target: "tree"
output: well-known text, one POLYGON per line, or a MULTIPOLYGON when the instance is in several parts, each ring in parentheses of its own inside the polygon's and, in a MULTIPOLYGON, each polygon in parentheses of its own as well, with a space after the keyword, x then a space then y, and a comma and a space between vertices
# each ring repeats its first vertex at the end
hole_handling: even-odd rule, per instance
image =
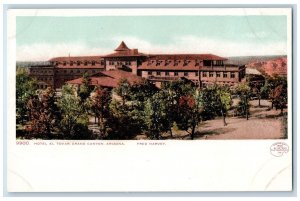
POLYGON ((283 109, 286 107, 287 103, 287 88, 282 84, 280 85, 278 85, 273 91, 274 95, 273 93, 274 101, 274 105, 276 109, 280 109, 281 111, 281 116, 283 113, 283 109))
POLYGON ((261 99, 263 95, 264 91, 265 93, 264 83, 260 82, 250 82, 249 85, 252 91, 252 95, 255 95, 258 99, 258 105, 260 108, 261 104, 261 99))
POLYGON ((16 76, 16 116, 17 122, 19 122, 24 123, 24 120, 28 119, 27 118, 27 110, 26 105, 28 101, 32 96, 36 94, 37 86, 36 80, 29 77, 28 73, 23 68, 19 68, 17 71, 16 76))
POLYGON ((280 85, 282 85, 282 90, 284 96, 284 93, 287 97, 287 78, 285 77, 276 76, 274 77, 268 77, 264 87, 263 86, 265 94, 267 94, 267 96, 265 97, 269 98, 272 104, 271 107, 271 109, 273 109, 275 101, 276 101, 276 94, 278 94, 278 92, 276 92, 276 88, 280 85))
POLYGON ((240 99, 238 107, 241 108, 243 115, 246 116, 247 121, 249 118, 249 113, 250 105, 249 103, 251 95, 251 90, 247 83, 241 83, 243 84, 239 84, 236 88, 236 93, 239 97, 240 99))
POLYGON ((58 105, 60 109, 62 112, 62 119, 60 123, 60 128, 66 138, 77 139, 85 139, 90 137, 90 133, 89 133, 87 128, 88 122, 88 116, 87 111, 83 110, 81 106, 80 105, 80 99, 76 94, 74 89, 69 85, 64 85, 62 88, 62 95, 58 101, 58 105))
POLYGON ((141 124, 141 120, 138 115, 136 115, 135 111, 128 105, 123 103, 116 100, 112 100, 109 107, 110 110, 109 115, 107 122, 107 134, 106 139, 110 139, 125 140, 132 139, 138 134, 142 132, 141 124))
MULTIPOLYGON (((181 117, 179 114, 180 110, 179 105, 179 101, 182 96, 188 96, 192 95, 195 88, 195 86, 190 82, 185 81, 187 80, 176 80, 178 81, 167 82, 162 84, 161 92, 164 93, 166 108, 168 108, 167 115, 170 122, 177 122, 179 121, 181 117)), ((172 137, 172 131, 170 127, 170 132, 172 137)))
POLYGON ((119 81, 118 85, 115 89, 114 91, 115 91, 117 95, 121 97, 122 101, 122 104, 125 105, 126 101, 129 101, 130 100, 131 92, 131 85, 127 79, 125 78, 119 81))
POLYGON ((228 111, 231 107, 232 103, 230 90, 228 88, 220 86, 218 87, 217 85, 217 99, 218 109, 219 107, 223 118, 223 123, 225 127, 227 125, 226 120, 227 113, 228 111))
POLYGON ((194 95, 185 95, 180 97, 179 102, 179 114, 180 118, 176 122, 180 129, 182 129, 186 131, 190 134, 192 140, 194 139, 195 131, 196 126, 198 125, 201 119, 201 113, 203 110, 203 106, 202 95, 200 91, 199 90, 195 90, 193 94, 194 95), (191 131, 188 130, 190 129, 191 131))
POLYGON ((108 118, 109 108, 109 104, 111 100, 111 93, 106 89, 100 88, 102 87, 97 87, 91 97, 91 106, 92 110, 94 113, 95 117, 97 117, 99 121, 100 131, 100 133, 104 134, 105 132, 105 123, 104 118, 108 118))
POLYGON ((56 105, 55 94, 54 90, 51 88, 47 88, 46 90, 41 92, 39 96, 35 95, 30 98, 27 104, 27 106, 29 113, 31 130, 31 134, 36 138, 40 138, 47 139, 51 138, 51 135, 56 127, 57 127, 57 123, 59 116, 59 114, 58 109, 56 105))
POLYGON ((158 88, 153 84, 149 81, 145 79, 141 80, 143 81, 137 83, 133 83, 130 87, 130 93, 129 93, 131 97, 130 98, 131 100, 142 103, 146 101, 150 98, 157 92, 158 92, 158 88))
POLYGON ((149 133, 151 138, 154 139, 159 139, 161 138, 161 134, 162 132, 166 132, 170 130, 172 125, 171 119, 169 118, 168 113, 169 107, 168 109, 168 104, 166 104, 166 97, 164 93, 160 92, 159 92, 155 94, 148 100, 145 106, 145 120, 147 128, 147 130, 149 133))
POLYGON ((86 73, 84 73, 82 79, 82 84, 80 85, 78 94, 81 100, 81 102, 84 102, 90 95, 91 91, 89 87, 89 85, 90 79, 88 74, 86 73))

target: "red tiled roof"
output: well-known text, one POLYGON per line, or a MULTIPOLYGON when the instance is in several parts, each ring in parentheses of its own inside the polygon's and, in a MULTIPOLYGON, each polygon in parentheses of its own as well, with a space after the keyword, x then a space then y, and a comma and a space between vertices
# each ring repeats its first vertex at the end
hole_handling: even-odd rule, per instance
POLYGON ((80 61, 100 61, 103 56, 74 56, 70 57, 56 57, 49 60, 49 61, 56 62, 71 61, 75 61, 73 62, 80 61))
POLYGON ((62 65, 57 66, 54 68, 61 69, 76 69, 74 70, 81 69, 104 69, 105 67, 104 65, 96 64, 94 66, 90 65, 86 66, 82 65, 79 66, 75 64, 72 67, 69 63, 68 65, 64 65, 66 66, 62 65))
POLYGON ((222 57, 221 57, 211 54, 161 54, 159 55, 150 55, 147 57, 147 61, 143 62, 142 65, 137 69, 146 70, 199 70, 199 66, 204 64, 202 62, 200 65, 200 61, 207 60, 217 60, 222 61, 227 59, 222 57))
MULTIPOLYGON (((135 75, 130 72, 128 72, 120 70, 114 70, 110 71, 105 71, 95 74, 94 75, 90 77, 90 85, 94 86, 111 87, 113 88, 118 86, 119 81, 123 78, 126 78, 131 84, 142 81, 143 77, 142 79, 140 76, 135 75)), ((78 78, 78 79, 71 80, 66 83, 73 84, 82 84, 83 79, 82 78, 78 78)))
POLYGON ((103 56, 106 57, 124 57, 141 56, 147 56, 141 53, 139 53, 137 49, 129 49, 126 44, 125 44, 123 40, 120 45, 116 48, 114 53, 103 56))
POLYGON ((134 50, 130 50, 126 51, 123 51, 117 52, 103 56, 106 57, 129 57, 142 56, 146 56, 145 54, 133 51, 134 50))
POLYGON ((226 58, 211 54, 155 54, 148 56, 148 59, 153 60, 222 60, 224 61, 228 59, 226 58))
POLYGON ((117 51, 125 51, 130 50, 124 42, 123 40, 120 45, 114 50, 117 51))

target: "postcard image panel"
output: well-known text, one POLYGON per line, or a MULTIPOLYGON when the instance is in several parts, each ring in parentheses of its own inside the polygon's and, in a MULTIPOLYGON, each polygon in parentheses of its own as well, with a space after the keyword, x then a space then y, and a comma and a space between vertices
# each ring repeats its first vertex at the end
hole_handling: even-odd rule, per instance
POLYGON ((292 38, 291 8, 192 8, 186 9, 103 9, 49 10, 45 9, 9 10, 8 15, 8 107, 8 140, 7 182, 8 192, 54 192, 177 191, 292 191, 292 75, 292 38))

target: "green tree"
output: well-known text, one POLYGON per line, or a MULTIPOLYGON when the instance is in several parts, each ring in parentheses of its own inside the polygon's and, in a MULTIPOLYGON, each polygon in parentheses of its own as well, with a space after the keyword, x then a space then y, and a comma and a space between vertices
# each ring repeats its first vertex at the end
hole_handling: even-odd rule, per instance
POLYGON ((216 92, 217 98, 217 102, 218 108, 219 108, 223 118, 223 123, 225 127, 227 125, 226 120, 227 113, 229 109, 230 109, 232 104, 231 95, 229 88, 224 87, 220 86, 217 86, 217 90, 216 92))
POLYGON ((287 103, 287 88, 282 84, 280 85, 279 85, 273 90, 274 96, 274 105, 276 109, 280 109, 281 111, 281 115, 283 115, 283 109, 286 107, 287 103))
POLYGON ((263 96, 265 92, 264 83, 260 82, 250 82, 249 84, 249 88, 250 87, 252 91, 252 95, 256 96, 258 99, 258 105, 260 108, 261 104, 261 99, 263 96))
POLYGON ((86 100, 90 95, 91 91, 89 86, 90 80, 89 75, 86 73, 84 73, 82 79, 82 84, 80 85, 78 94, 80 98, 81 102, 87 101, 86 100))
POLYGON ((147 128, 148 133, 150 134, 150 138, 153 139, 161 139, 161 133, 164 132, 171 130, 172 124, 172 120, 168 115, 169 107, 168 109, 168 104, 166 104, 166 97, 164 93, 163 92, 159 92, 155 94, 151 97, 151 98, 147 100, 145 107, 145 120, 147 128))
POLYGON ((131 85, 127 79, 125 78, 119 81, 118 85, 114 90, 114 91, 117 95, 121 97, 122 101, 122 104, 125 105, 126 101, 129 101, 131 96, 131 85))
POLYGON ((107 122, 107 135, 105 139, 110 139, 125 140, 132 139, 138 134, 142 132, 141 121, 141 120, 134 109, 133 111, 131 105, 120 103, 120 102, 116 100, 112 100, 109 107, 110 110, 109 115, 107 122))
POLYGON ((97 87, 91 97, 91 107, 94 114, 98 119, 99 120, 98 123, 100 127, 100 133, 105 134, 106 130, 105 132, 106 125, 105 124, 105 119, 108 118, 109 112, 109 104, 111 100, 111 93, 106 89, 100 88, 102 87, 97 87))
POLYGON ((247 121, 249 118, 250 103, 249 103, 251 95, 251 89, 247 83, 241 83, 243 84, 239 84, 236 88, 236 93, 239 97, 240 99, 238 107, 241 108, 243 115, 246 116, 247 121))
POLYGON ((90 134, 87 128, 88 122, 89 121, 87 111, 83 110, 80 104, 81 99, 76 94, 74 88, 69 85, 64 85, 62 88, 62 95, 58 101, 58 105, 62 113, 62 119, 60 123, 60 128, 63 133, 65 136, 65 138, 78 139, 85 139, 90 137, 90 134))
POLYGON ((16 73, 16 115, 17 123, 21 122, 22 124, 27 118, 27 110, 26 105, 28 101, 32 96, 36 94, 37 86, 36 80, 31 78, 28 74, 25 69, 21 68, 19 68, 16 73))

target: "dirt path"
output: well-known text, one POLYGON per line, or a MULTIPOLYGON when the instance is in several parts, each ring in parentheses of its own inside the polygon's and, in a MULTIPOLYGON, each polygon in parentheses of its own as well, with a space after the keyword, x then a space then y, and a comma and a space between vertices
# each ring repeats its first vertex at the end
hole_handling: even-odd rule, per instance
MULTIPOLYGON (((249 120, 239 117, 230 117, 226 120, 228 124, 227 126, 223 126, 223 122, 222 118, 202 122, 198 128, 195 139, 208 139, 206 140, 214 139, 218 140, 229 139, 277 139, 283 138, 282 117, 280 114, 280 110, 269 110, 270 104, 268 101, 261 101, 261 107, 258 107, 258 101, 256 100, 251 102, 250 116, 249 120)), ((185 132, 175 132, 175 139, 190 139, 189 135, 185 132)))

